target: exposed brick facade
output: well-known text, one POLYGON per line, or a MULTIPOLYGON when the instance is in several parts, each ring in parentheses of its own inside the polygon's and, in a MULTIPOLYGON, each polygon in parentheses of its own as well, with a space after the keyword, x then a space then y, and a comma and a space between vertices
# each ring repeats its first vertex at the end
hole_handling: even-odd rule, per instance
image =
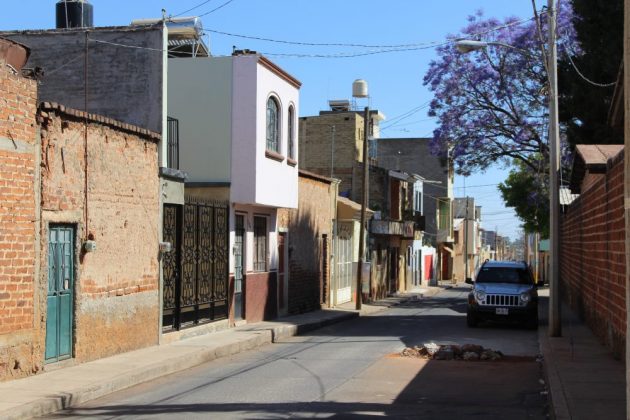
POLYGON ((570 304, 586 321, 591 328, 618 358, 623 356, 625 349, 626 313, 625 304, 625 251, 624 186, 624 153, 623 152, 608 161, 606 174, 587 188, 583 188, 581 196, 570 205, 561 220, 561 280, 563 288, 563 294, 570 304))
POLYGON ((321 303, 325 301, 329 284, 329 270, 328 261, 324 261, 325 251, 329 252, 331 248, 332 232, 332 222, 335 217, 335 211, 334 198, 337 192, 336 187, 330 179, 316 176, 300 171, 299 181, 298 210, 279 210, 278 215, 279 226, 288 228, 289 264, 288 313, 295 314, 320 309, 321 303))
POLYGON ((33 339, 35 311, 34 301, 35 285, 37 217, 36 177, 37 161, 36 139, 37 127, 35 118, 37 90, 36 81, 18 75, 0 59, 0 379, 19 377, 38 370, 39 366, 33 358, 31 344, 33 339))
MULTIPOLYGON (((74 357, 78 363, 154 344, 158 341, 159 304, 158 300, 159 264, 157 257, 159 216, 159 191, 157 149, 158 135, 139 128, 94 115, 87 116, 87 193, 85 160, 86 144, 86 117, 84 113, 53 104, 44 104, 40 112, 41 123, 42 209, 41 275, 40 288, 43 300, 48 280, 48 231, 51 224, 62 223, 76 227, 74 335, 74 357), (87 237, 96 240, 97 251, 85 254, 80 247, 87 237)), ((40 326, 45 329, 45 322, 40 326)))

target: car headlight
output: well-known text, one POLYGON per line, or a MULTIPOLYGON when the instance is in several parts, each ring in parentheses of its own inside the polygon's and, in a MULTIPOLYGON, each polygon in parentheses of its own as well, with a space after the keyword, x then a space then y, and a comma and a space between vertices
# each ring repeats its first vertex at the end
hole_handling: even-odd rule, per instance
POLYGON ((520 298, 522 302, 527 303, 531 300, 531 296, 529 292, 524 292, 520 294, 520 298))
POLYGON ((480 290, 476 290, 474 293, 475 299, 480 302, 483 301, 485 301, 486 297, 486 293, 485 292, 480 290))

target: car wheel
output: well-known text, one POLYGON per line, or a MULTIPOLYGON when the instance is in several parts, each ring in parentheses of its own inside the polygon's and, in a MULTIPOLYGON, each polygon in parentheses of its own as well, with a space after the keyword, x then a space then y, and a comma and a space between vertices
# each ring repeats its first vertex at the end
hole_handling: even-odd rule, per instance
POLYGON ((469 312, 467 312, 467 326, 472 328, 477 327, 478 323, 478 318, 473 313, 469 312))

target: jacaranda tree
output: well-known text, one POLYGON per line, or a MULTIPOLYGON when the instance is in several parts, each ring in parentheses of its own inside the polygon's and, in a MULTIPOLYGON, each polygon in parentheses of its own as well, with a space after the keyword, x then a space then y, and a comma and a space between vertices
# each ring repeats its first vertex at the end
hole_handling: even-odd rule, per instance
MULTIPOLYGON (((523 22, 514 17, 503 20, 485 18, 479 13, 470 17, 467 26, 452 38, 484 41, 492 44, 482 50, 465 54, 458 51, 454 42, 438 47, 438 59, 431 62, 423 82, 434 94, 428 115, 438 118, 438 127, 434 132, 432 147, 434 154, 451 159, 457 173, 465 175, 484 170, 493 165, 513 165, 519 171, 529 172, 539 178, 548 172, 548 80, 543 52, 547 39, 546 13, 539 15, 540 30, 535 19, 523 22)), ((572 24, 572 10, 566 3, 558 13, 559 49, 569 45, 572 51, 578 51, 572 24)), ((520 193, 532 197, 532 202, 540 202, 533 196, 545 194, 543 189, 536 191, 524 191, 520 193)), ((536 186, 541 183, 514 183, 514 187, 536 186)), ((517 209, 517 214, 525 220, 527 216, 517 209)))

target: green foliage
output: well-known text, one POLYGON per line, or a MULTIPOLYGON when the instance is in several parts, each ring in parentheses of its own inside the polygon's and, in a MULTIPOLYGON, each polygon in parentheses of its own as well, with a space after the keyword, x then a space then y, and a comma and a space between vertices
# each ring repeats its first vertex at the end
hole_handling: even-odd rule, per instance
POLYGON ((506 180, 498 186, 507 207, 513 207, 518 217, 524 222, 523 225, 524 230, 529 233, 536 232, 541 232, 543 237, 548 237, 549 229, 549 218, 548 177, 545 172, 534 172, 529 167, 522 164, 516 164, 514 168, 510 173, 506 180))

